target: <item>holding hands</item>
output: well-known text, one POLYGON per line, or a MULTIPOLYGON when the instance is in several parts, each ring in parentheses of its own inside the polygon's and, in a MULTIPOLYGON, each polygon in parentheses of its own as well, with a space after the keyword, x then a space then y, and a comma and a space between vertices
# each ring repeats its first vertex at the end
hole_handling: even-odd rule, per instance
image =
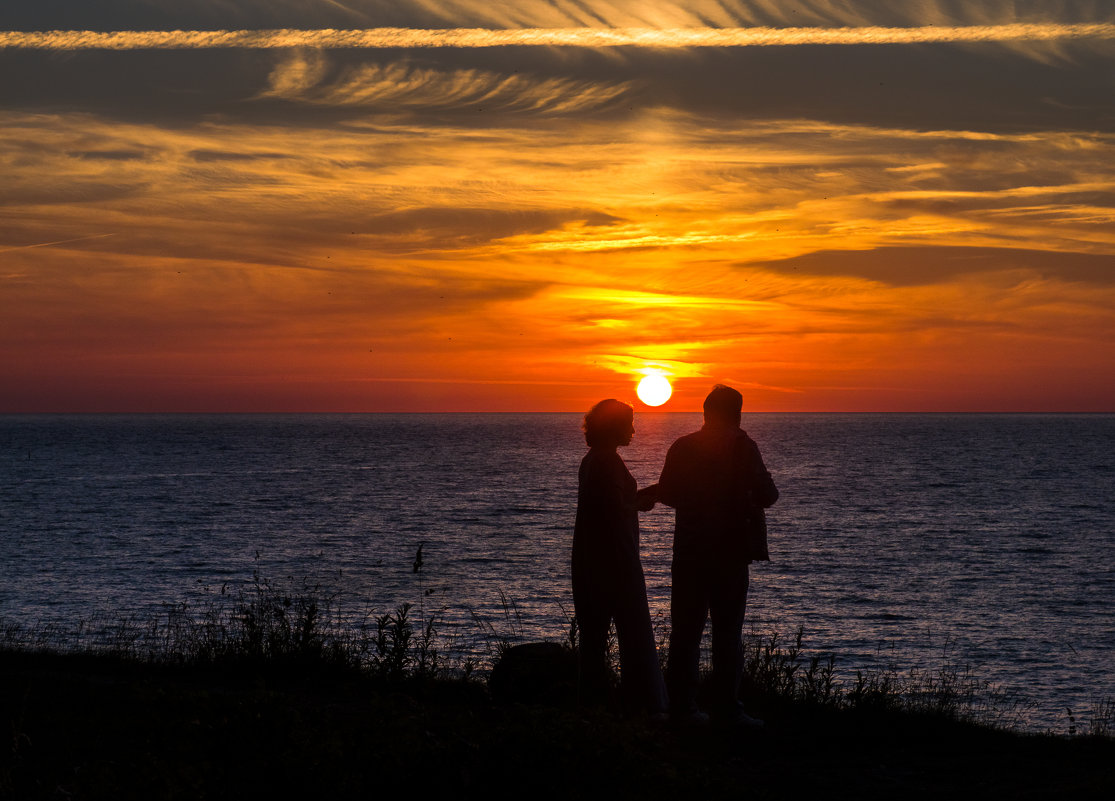
POLYGON ((647 486, 637 491, 635 506, 638 511, 649 511, 656 505, 657 499, 658 484, 656 483, 647 486))

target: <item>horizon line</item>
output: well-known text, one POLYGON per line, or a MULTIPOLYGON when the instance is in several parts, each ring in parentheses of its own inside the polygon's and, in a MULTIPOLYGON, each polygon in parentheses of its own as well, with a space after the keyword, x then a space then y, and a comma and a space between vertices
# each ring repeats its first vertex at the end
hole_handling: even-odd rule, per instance
MULTIPOLYGON (((0 417, 53 416, 283 416, 398 415, 583 415, 586 411, 524 410, 379 410, 357 411, 247 411, 243 410, 223 411, 149 411, 0 411, 0 417)), ((742 416, 773 415, 949 415, 1078 416, 1113 416, 1115 411, 1060 410, 814 410, 742 410, 742 416)), ((635 412, 649 415, 670 414, 702 415, 703 411, 699 408, 688 410, 670 410, 654 407, 650 408, 635 408, 635 412)))
POLYGON ((1070 39, 1115 39, 1115 23, 1011 23, 1002 25, 894 27, 873 26, 830 28, 813 27, 685 28, 530 28, 508 29, 463 28, 435 29, 391 28, 349 29, 172 30, 120 31, 60 30, 44 31, 0 31, 0 49, 77 50, 106 50, 275 49, 308 47, 324 49, 547 47, 641 47, 656 49, 814 45, 818 46, 1047 41, 1070 39))

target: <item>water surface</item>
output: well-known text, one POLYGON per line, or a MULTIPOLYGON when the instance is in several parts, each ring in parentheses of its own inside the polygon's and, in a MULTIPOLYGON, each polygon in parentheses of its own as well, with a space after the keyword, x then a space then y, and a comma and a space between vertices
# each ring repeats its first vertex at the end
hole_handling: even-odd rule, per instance
MULTIPOLYGON (((271 415, 1 416, 0 617, 17 622, 70 624, 99 614, 148 616, 230 581, 234 586, 258 570, 274 579, 305 578, 337 588, 353 617, 413 600, 425 614, 438 613, 460 648, 478 647, 476 616, 510 636, 561 638, 571 603, 567 568, 579 461, 584 452, 577 415, 271 415), (426 566, 416 575, 411 565, 421 542, 426 566)), ((872 665, 931 668, 947 661, 972 665, 987 678, 1036 699, 1030 726, 1064 731, 1069 707, 1080 718, 1097 699, 1115 697, 1110 665, 1115 643, 1115 415, 826 415, 745 415, 744 426, 758 442, 783 495, 770 514, 772 562, 754 567, 749 617, 761 630, 805 628, 808 647, 835 655, 845 675, 872 665)), ((641 414, 633 444, 621 452, 640 485, 655 481, 669 442, 701 424, 694 414, 641 414)), ((653 613, 663 618, 668 610, 671 510, 662 507, 642 516, 643 552, 653 613)))

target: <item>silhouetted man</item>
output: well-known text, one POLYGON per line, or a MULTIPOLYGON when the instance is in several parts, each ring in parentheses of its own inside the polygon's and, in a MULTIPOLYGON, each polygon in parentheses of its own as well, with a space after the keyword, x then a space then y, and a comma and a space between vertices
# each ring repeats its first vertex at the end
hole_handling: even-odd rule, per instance
POLYGON ((669 449, 657 489, 657 499, 676 509, 672 570, 671 629, 667 675, 672 719, 682 723, 707 721, 696 703, 700 641, 707 618, 712 617, 713 713, 723 722, 740 725, 762 725, 745 715, 738 698, 742 669, 742 632, 751 561, 768 559, 764 510, 777 500, 778 492, 754 441, 740 428, 742 395, 730 387, 717 384, 704 401, 704 425, 700 431, 680 438, 669 449))

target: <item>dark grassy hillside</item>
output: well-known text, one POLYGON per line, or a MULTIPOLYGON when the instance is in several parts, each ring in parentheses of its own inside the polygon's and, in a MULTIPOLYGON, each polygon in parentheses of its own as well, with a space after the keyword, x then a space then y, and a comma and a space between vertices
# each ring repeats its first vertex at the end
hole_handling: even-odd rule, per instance
POLYGON ((761 731, 729 732, 712 728, 684 731, 566 702, 554 706, 494 703, 484 683, 424 678, 389 682, 360 671, 323 666, 295 670, 255 666, 165 666, 106 656, 8 651, 0 654, 0 721, 6 743, 0 754, 0 796, 12 798, 388 798, 392 797, 697 798, 1106 798, 1115 793, 1115 741, 1108 738, 1057 738, 1012 734, 931 715, 863 708, 843 709, 791 701, 766 704, 767 727, 761 731))

